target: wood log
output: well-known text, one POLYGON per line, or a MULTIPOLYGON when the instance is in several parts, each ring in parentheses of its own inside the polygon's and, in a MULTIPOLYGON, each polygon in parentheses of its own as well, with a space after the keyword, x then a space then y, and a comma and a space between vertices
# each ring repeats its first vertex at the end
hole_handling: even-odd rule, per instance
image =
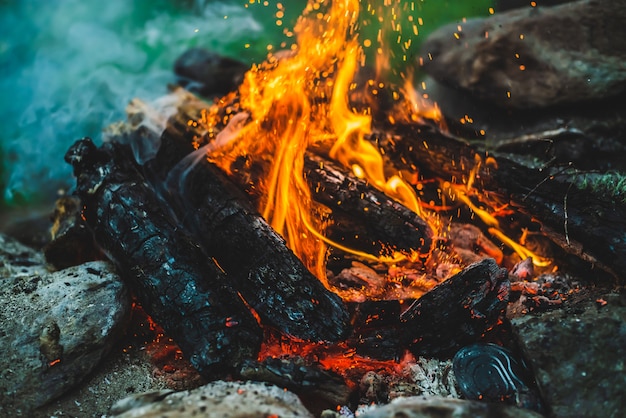
POLYGON ((355 332, 347 341, 348 345, 354 347, 359 354, 385 360, 398 359, 407 347, 415 356, 450 358, 459 348, 478 341, 504 317, 504 312, 508 303, 510 288, 507 270, 499 267, 493 259, 486 259, 472 264, 433 288, 418 299, 403 303, 397 300, 360 302, 348 305, 352 313, 355 332))
POLYGON ((496 164, 482 164, 477 172, 475 185, 482 193, 494 193, 507 198, 520 210, 528 213, 540 222, 553 240, 566 251, 602 268, 623 279, 626 268, 626 203, 619 189, 611 190, 609 185, 594 187, 612 176, 619 182, 619 175, 591 170, 580 170, 573 166, 534 166, 526 159, 524 164, 512 160, 504 153, 489 153, 474 144, 443 133, 436 126, 398 124, 385 127, 370 139, 380 146, 395 164, 405 163, 419 167, 423 175, 454 179, 458 182, 467 180, 476 164, 477 154, 484 160, 487 155, 495 157, 496 164))
POLYGON ((298 338, 316 341, 340 341, 350 332, 348 313, 340 297, 325 288, 321 281, 310 272, 287 246, 284 239, 274 231, 271 227, 252 206, 245 195, 230 182, 218 167, 202 159, 181 179, 180 214, 186 216, 187 225, 197 231, 200 242, 226 272, 228 279, 261 318, 263 323, 298 338))
POLYGON ((82 214, 93 232, 97 242, 117 264, 122 274, 130 283, 142 306, 179 345, 194 367, 207 378, 213 379, 235 370, 244 360, 256 357, 262 340, 262 332, 254 317, 236 292, 229 284, 229 280, 211 259, 178 224, 172 214, 128 159, 126 150, 114 144, 105 144, 100 150, 87 138, 74 143, 64 158, 73 166, 77 182, 76 192, 84 205, 82 214))
POLYGON ((326 289, 320 280, 312 274, 286 245, 285 240, 271 228, 249 201, 248 197, 231 182, 217 167, 210 163, 200 154, 195 158, 191 154, 196 148, 201 134, 198 127, 187 123, 191 116, 187 112, 199 112, 207 105, 187 92, 173 100, 179 100, 181 112, 175 114, 163 132, 157 132, 158 124, 144 122, 155 113, 138 101, 133 102, 129 119, 135 123, 109 139, 124 143, 134 150, 140 150, 158 134, 159 147, 153 158, 146 158, 142 167, 153 186, 166 196, 174 213, 182 219, 188 229, 195 232, 196 239, 225 272, 230 282, 259 316, 264 324, 301 339, 317 341, 339 341, 350 333, 349 315, 339 296, 326 289))
POLYGON ((485 259, 471 265, 440 284, 410 305, 400 316, 402 341, 415 355, 447 357, 452 355, 461 347, 477 341, 489 329, 495 326, 502 317, 508 302, 510 287, 507 270, 499 267, 493 259, 485 259))
POLYGON ((433 241, 433 231, 425 221, 414 212, 401 204, 391 199, 382 192, 372 187, 366 182, 346 173, 346 169, 341 169, 338 165, 323 157, 309 153, 305 157, 305 174, 315 200, 331 208, 336 222, 340 225, 344 222, 352 225, 356 224, 361 227, 356 230, 370 239, 392 245, 394 250, 405 251, 413 250, 423 254, 428 254, 432 247, 433 241))
MULTIPOLYGON (((408 209, 367 183, 350 174, 322 155, 310 152, 305 155, 305 173, 315 200, 331 208, 335 222, 329 229, 335 238, 350 239, 358 231, 360 239, 350 242, 350 245, 372 246, 362 249, 377 251, 384 247, 404 251, 414 250, 420 253, 426 253, 432 246, 432 232, 424 220, 408 209)), ((158 173, 157 177, 166 178, 170 169, 185 156, 210 140, 200 126, 187 122, 201 119, 201 111, 207 107, 206 103, 189 93, 178 90, 173 94, 178 102, 178 112, 173 115, 162 132, 145 132, 150 127, 155 128, 158 124, 141 122, 150 118, 153 113, 147 104, 135 100, 127 110, 131 121, 130 133, 119 135, 114 140, 129 143, 134 149, 142 149, 135 143, 144 141, 138 137, 160 135, 160 148, 154 161, 145 164, 150 173, 158 173)), ((243 158, 234 163, 230 179, 256 203, 260 197, 254 184, 260 174, 268 170, 266 161, 248 161, 243 158), (237 164, 245 165, 247 169, 240 169, 237 164)))

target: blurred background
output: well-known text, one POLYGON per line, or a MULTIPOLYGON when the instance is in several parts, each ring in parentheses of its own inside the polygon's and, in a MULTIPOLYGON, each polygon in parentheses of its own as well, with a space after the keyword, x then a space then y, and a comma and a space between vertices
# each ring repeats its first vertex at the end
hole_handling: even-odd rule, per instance
MULTIPOLYGON (((245 0, 111 0, 104 2, 80 0, 0 0, 0 216, 0 227, 8 214, 27 216, 30 210, 48 209, 60 191, 71 189, 73 182, 70 167, 62 160, 67 148, 78 138, 89 136, 99 143, 103 127, 124 118, 125 105, 134 97, 150 100, 167 93, 167 84, 176 81, 172 68, 177 57, 191 47, 202 47, 249 64, 262 61, 266 57, 269 44, 278 49, 285 39, 284 30, 292 27, 307 1, 245 0), (276 14, 279 9, 285 11, 279 27, 276 14)), ((422 22, 405 63, 398 61, 392 65, 413 65, 410 56, 418 53, 420 40, 442 24, 473 16, 486 16, 494 12, 492 0, 416 0, 398 3, 422 22)), ((375 34, 377 22, 370 21, 365 29, 375 34)), ((375 7, 381 7, 383 0, 367 0, 375 7)))

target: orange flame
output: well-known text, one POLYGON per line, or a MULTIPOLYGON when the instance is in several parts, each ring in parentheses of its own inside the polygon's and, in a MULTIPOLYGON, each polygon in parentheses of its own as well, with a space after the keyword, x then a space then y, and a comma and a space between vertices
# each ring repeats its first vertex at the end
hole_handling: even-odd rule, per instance
MULTIPOLYGON (((408 256, 396 253, 390 257, 379 254, 365 254, 335 243, 324 235, 328 221, 328 210, 313 201, 304 173, 304 160, 307 149, 326 150, 329 157, 341 163, 359 177, 415 212, 428 222, 435 236, 444 236, 445 229, 433 203, 422 203, 414 190, 417 174, 411 173, 413 186, 403 178, 403 173, 389 168, 378 148, 365 138, 371 133, 373 106, 358 110, 352 106, 349 99, 356 89, 355 76, 366 59, 359 37, 359 20, 360 4, 358 0, 310 0, 290 35, 295 34, 297 41, 289 50, 271 53, 266 61, 247 72, 238 92, 224 98, 202 115, 201 123, 213 137, 218 125, 225 126, 207 149, 208 158, 230 174, 233 162, 242 156, 263 166, 263 174, 254 186, 260 196, 259 211, 277 232, 283 236, 292 250, 316 276, 326 284, 326 265, 327 244, 371 260, 394 263, 408 256)), ((393 92, 394 107, 386 116, 389 122, 433 120, 445 129, 440 109, 428 101, 426 95, 419 97, 413 87, 412 74, 401 73, 405 83, 399 92, 393 92)), ((502 233, 495 218, 486 210, 475 206, 469 196, 474 194, 473 181, 480 164, 479 160, 464 185, 447 183, 442 188, 452 199, 463 203, 489 226, 491 234, 523 256, 532 256, 536 265, 545 265, 547 261, 517 245, 502 233)), ((379 44, 375 58, 379 73, 386 70, 379 62, 389 57, 381 50, 385 38, 380 31, 376 37, 379 44)), ((400 33, 398 18, 401 2, 390 8, 393 31, 400 33)), ((370 93, 375 96, 385 84, 370 79, 367 83, 372 89, 370 93)), ((381 17, 388 13, 384 8, 374 9, 366 3, 365 10, 381 17)), ((364 39, 365 48, 372 46, 372 40, 364 39)), ((391 0, 385 0, 385 6, 391 6, 391 0)))
POLYGON ((364 138, 370 132, 372 119, 369 111, 358 112, 350 107, 348 97, 358 65, 363 62, 363 52, 359 43, 357 26, 360 8, 359 0, 334 1, 330 4, 323 0, 313 0, 308 3, 294 30, 298 44, 288 51, 269 56, 267 61, 248 72, 238 92, 239 110, 249 113, 250 123, 229 132, 228 145, 212 152, 209 157, 228 172, 232 163, 239 155, 246 155, 255 161, 265 161, 269 166, 266 177, 257 185, 263 195, 260 211, 276 231, 284 237, 290 247, 321 280, 325 278, 325 244, 336 245, 324 237, 324 223, 321 209, 313 201, 303 173, 305 151, 313 146, 329 149, 329 156, 352 169, 356 176, 367 179, 373 185, 416 212, 422 214, 419 202, 411 186, 398 175, 385 176, 383 159, 378 149, 364 138))

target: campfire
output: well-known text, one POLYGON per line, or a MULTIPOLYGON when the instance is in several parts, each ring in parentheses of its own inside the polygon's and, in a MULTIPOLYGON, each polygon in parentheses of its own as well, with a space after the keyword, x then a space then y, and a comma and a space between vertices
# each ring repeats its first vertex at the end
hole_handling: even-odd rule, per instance
MULTIPOLYGON (((106 143, 99 147, 87 138, 77 141, 64 156, 76 176, 77 221, 66 230, 57 225, 49 253, 68 233, 87 226, 97 245, 116 265, 150 323, 177 344, 182 354, 205 380, 258 380, 271 382, 302 395, 311 390, 330 407, 345 405, 370 371, 395 375, 421 356, 446 360, 455 358, 455 376, 464 396, 543 411, 539 394, 512 341, 506 313, 513 295, 523 295, 527 304, 517 308, 531 310, 559 305, 567 295, 556 288, 551 294, 531 279, 562 270, 573 254, 613 275, 617 266, 601 253, 602 244, 577 253, 569 243, 594 236, 578 221, 588 215, 565 211, 565 234, 559 242, 552 227, 563 218, 550 212, 549 190, 539 189, 550 179, 557 189, 563 186, 558 172, 546 175, 475 146, 474 138, 464 139, 470 116, 451 126, 429 95, 415 90, 410 72, 389 73, 384 28, 374 40, 362 34, 362 13, 385 14, 403 52, 407 53, 411 43, 401 36, 401 3, 366 9, 356 0, 310 0, 293 30, 285 29, 293 43, 269 54, 266 61, 248 70, 236 90, 210 103, 178 87, 154 104, 135 100, 128 107, 128 123, 110 127, 106 143), (499 381, 483 370, 498 370, 504 377, 499 381)), ((571 202, 580 196, 570 183, 571 202)), ((63 360, 58 356, 49 363, 51 368, 63 360)), ((419 31, 418 22, 410 22, 411 31, 419 31)))
MULTIPOLYGON (((293 353, 314 360, 335 372, 350 370, 361 362, 398 361, 407 349, 415 355, 449 356, 497 326, 508 300, 509 284, 506 271, 496 266, 504 261, 504 253, 475 229, 465 229, 455 218, 475 215, 494 237, 510 247, 518 260, 530 259, 537 267, 550 268, 551 262, 521 245, 501 228, 498 212, 508 215, 507 204, 476 189, 482 170, 495 170, 496 160, 475 153, 465 168, 467 174, 452 181, 425 176, 402 156, 395 164, 385 154, 403 129, 429 127, 445 136, 446 130, 436 105, 416 98, 408 77, 400 88, 388 83, 378 73, 367 79, 359 74, 365 57, 359 33, 359 1, 310 2, 293 31, 295 42, 290 49, 269 55, 267 61, 248 70, 239 89, 209 106, 178 90, 171 95, 177 110, 162 132, 148 131, 150 110, 130 107, 141 127, 127 137, 98 149, 87 139, 74 144, 66 156, 78 179, 77 192, 84 205, 81 215, 94 231, 96 240, 130 277, 140 303, 177 343, 199 372, 210 380, 234 372, 249 362, 293 353), (377 101, 384 94, 389 95, 388 109, 380 110, 377 101), (150 135, 160 138, 160 148, 150 149, 150 135), (436 306, 453 303, 444 314, 436 306)), ((421 135, 412 133, 404 138, 428 143, 421 135)))

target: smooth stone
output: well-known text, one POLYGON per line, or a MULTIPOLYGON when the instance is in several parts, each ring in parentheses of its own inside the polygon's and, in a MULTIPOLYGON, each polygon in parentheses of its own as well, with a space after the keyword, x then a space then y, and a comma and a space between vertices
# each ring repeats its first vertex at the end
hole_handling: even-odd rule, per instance
POLYGON ((511 320, 512 329, 535 376, 536 381, 551 416, 560 417, 621 417, 626 409, 626 399, 624 395, 626 386, 626 294, 622 291, 588 298, 577 303, 566 303, 564 308, 535 314, 530 314, 511 320))
POLYGON ((471 92, 475 97, 507 108, 530 109, 600 100, 618 96, 626 92, 626 24, 626 3, 595 0, 581 0, 552 7, 529 7, 496 14, 485 19, 469 19, 464 23, 447 25, 432 33, 422 46, 420 55, 426 72, 442 83, 471 92))
POLYGON ((543 416, 535 412, 499 403, 491 403, 439 397, 410 397, 406 398, 399 398, 384 406, 377 407, 359 416, 360 418, 441 418, 445 417, 464 418, 489 418, 493 417, 506 418, 538 418, 543 416))
POLYGON ((130 301, 128 291, 109 263, 101 261, 92 262, 55 272, 48 272, 42 255, 20 244, 4 235, 0 235, 0 305, 4 307, 0 312, 0 349, 4 354, 0 359, 0 417, 7 413, 13 416, 24 414, 61 395, 79 382, 96 367, 120 336, 130 311, 130 301))
POLYGON ((313 416, 303 405, 298 397, 291 392, 268 383, 249 382, 236 382, 216 381, 193 390, 177 392, 167 391, 157 391, 131 396, 116 403, 111 409, 111 417, 124 418, 140 417, 145 418, 180 418, 200 416, 212 416, 224 418, 263 417, 275 416, 283 418, 292 417, 299 417, 312 418, 313 416))

